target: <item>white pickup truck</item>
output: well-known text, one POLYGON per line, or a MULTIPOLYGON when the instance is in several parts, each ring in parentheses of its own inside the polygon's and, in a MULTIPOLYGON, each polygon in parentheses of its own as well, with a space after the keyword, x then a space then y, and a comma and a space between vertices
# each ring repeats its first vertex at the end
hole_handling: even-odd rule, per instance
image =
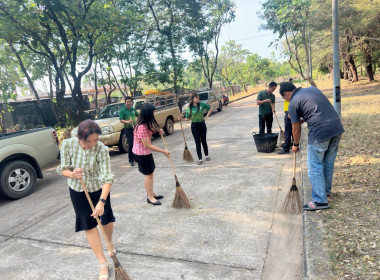
MULTIPOLYGON (((128 143, 124 131, 124 126, 119 119, 119 112, 121 108, 125 106, 124 102, 117 103, 108 105, 101 110, 95 121, 100 127, 102 133, 99 137, 100 141, 107 146, 118 146, 120 152, 124 153, 128 153, 128 143)), ((180 111, 178 106, 176 97, 172 94, 164 94, 158 95, 147 96, 143 95, 134 99, 133 101, 135 109, 139 112, 144 103, 150 103, 155 106, 156 109, 154 115, 159 125, 164 131, 166 135, 170 135, 174 133, 174 123, 180 115, 180 111)), ((76 136, 78 127, 76 127, 71 131, 71 136, 76 136)))
POLYGON ((50 127, 40 128, 24 131, 0 134, 0 194, 11 199, 18 199, 29 195, 33 190, 36 184, 37 179, 43 179, 42 169, 54 161, 59 157, 59 142, 56 131, 50 127))

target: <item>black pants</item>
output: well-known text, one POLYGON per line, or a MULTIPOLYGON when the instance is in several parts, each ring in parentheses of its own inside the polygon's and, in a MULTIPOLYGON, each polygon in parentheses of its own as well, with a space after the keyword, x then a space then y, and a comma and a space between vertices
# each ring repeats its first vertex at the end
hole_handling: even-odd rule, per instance
POLYGON ((284 150, 285 150, 289 151, 291 147, 292 143, 291 137, 292 135, 292 125, 291 121, 288 117, 288 113, 286 111, 284 119, 285 129, 284 133, 285 139, 285 141, 282 146, 284 150))
POLYGON ((264 133, 265 129, 265 125, 266 125, 267 131, 267 133, 272 133, 273 115, 273 113, 269 113, 264 115, 259 115, 259 133, 264 133))
POLYGON ((191 130, 195 141, 197 154, 199 160, 202 159, 201 144, 202 144, 205 155, 206 156, 208 156, 208 148, 206 140, 207 128, 205 123, 204 121, 202 122, 192 122, 191 126, 191 130))
POLYGON ((133 128, 125 128, 125 133, 128 143, 128 158, 130 163, 135 161, 134 155, 132 151, 133 147, 133 136, 134 138, 133 130, 134 132, 133 128))

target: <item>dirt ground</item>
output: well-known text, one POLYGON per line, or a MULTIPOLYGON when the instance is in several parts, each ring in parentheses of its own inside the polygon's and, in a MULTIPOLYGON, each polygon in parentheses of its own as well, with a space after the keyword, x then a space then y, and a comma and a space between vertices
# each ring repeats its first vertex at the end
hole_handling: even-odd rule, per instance
MULTIPOLYGON (((329 251, 330 264, 336 279, 380 279, 380 228, 379 223, 380 209, 379 205, 380 197, 380 84, 380 74, 375 82, 368 82, 367 77, 362 77, 358 83, 352 83, 345 81, 341 81, 342 95, 342 119, 345 132, 342 138, 334 172, 333 192, 329 200, 331 206, 330 210, 317 213, 323 221, 327 231, 325 239, 326 245, 329 251)), ((317 84, 332 101, 333 96, 332 87, 332 81, 318 82, 317 84)))

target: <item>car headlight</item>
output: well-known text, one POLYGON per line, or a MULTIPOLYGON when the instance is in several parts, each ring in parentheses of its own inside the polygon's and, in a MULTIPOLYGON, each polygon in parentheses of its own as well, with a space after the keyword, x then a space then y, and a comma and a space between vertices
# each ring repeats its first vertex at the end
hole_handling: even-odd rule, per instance
POLYGON ((109 134, 114 132, 114 128, 111 126, 106 126, 101 128, 101 133, 104 134, 109 134))

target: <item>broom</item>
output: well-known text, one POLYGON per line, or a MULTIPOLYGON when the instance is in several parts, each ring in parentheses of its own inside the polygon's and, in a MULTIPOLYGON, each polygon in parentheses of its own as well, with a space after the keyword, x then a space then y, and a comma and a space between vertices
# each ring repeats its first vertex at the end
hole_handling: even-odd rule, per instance
MULTIPOLYGON (((281 126, 277 117, 276 112, 274 112, 275 117, 277 121, 278 125, 280 129, 280 141, 281 141, 285 142, 285 138, 284 131, 283 131, 281 126)), ((272 107, 272 103, 270 103, 271 105, 272 107)))
POLYGON ((184 132, 182 125, 182 122, 180 118, 180 123, 182 132, 185 145, 184 151, 183 154, 183 160, 187 161, 188 162, 192 162, 194 161, 192 156, 187 146, 187 145, 184 132))
MULTIPOLYGON (((118 280, 132 280, 132 278, 130 278, 126 272, 122 267, 116 256, 116 254, 114 254, 110 256, 112 258, 114 265, 115 275, 115 279, 118 280)), ((98 217, 96 217, 96 220, 100 228, 105 241, 109 252, 112 252, 112 247, 107 236, 101 223, 98 217)), ((81 180, 80 178, 80 182, 83 189, 90 205, 93 212, 95 208, 87 190, 82 178, 81 180)))
POLYGON ((282 210, 283 213, 292 215, 299 214, 301 213, 302 209, 301 201, 298 189, 296 185, 295 173, 296 169, 296 153, 294 153, 293 166, 293 176, 292 185, 287 195, 281 210, 282 210))
MULTIPOLYGON (((169 158, 173 172, 176 184, 176 190, 174 199, 172 203, 172 207, 175 208, 179 209, 180 208, 190 208, 190 203, 188 199, 177 178, 173 162, 170 154, 169 157, 169 158)), ((162 140, 166 150, 168 151, 165 141, 162 134, 160 134, 162 140)))

